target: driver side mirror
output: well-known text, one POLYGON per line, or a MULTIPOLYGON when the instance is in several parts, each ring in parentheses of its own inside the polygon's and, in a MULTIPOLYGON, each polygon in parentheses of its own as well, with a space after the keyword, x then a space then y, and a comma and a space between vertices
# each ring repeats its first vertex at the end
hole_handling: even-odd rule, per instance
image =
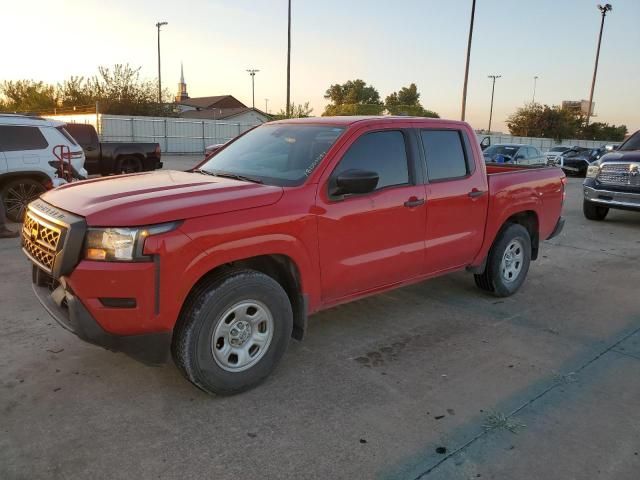
POLYGON ((481 150, 485 150, 487 148, 491 145, 491 138, 487 136, 483 138, 480 144, 481 148, 481 150))
POLYGON ((370 171, 355 169, 350 169, 339 174, 332 183, 334 184, 330 191, 331 196, 335 196, 351 194, 361 194, 368 193, 375 190, 379 181, 379 177, 378 173, 370 171))
POLYGON ((514 161, 523 160, 525 158, 523 154, 519 154, 515 156, 514 161))

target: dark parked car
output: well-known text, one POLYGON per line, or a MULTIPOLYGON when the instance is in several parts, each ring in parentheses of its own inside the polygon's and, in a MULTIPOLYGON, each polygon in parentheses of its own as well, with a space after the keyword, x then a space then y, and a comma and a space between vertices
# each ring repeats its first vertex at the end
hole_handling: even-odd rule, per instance
POLYGON ((589 166, 602 157, 607 151, 604 147, 594 148, 573 147, 556 157, 555 161, 549 163, 554 164, 562 168, 567 175, 574 175, 585 176, 589 166))
POLYGON ((604 220, 611 208, 616 209, 640 211, 640 130, 629 138, 618 148, 614 151, 607 153, 588 167, 583 187, 584 198, 583 203, 583 210, 585 217, 591 220, 604 220))
POLYGON ((522 165, 538 165, 547 163, 539 149, 530 145, 520 144, 496 144, 484 149, 483 154, 486 162, 506 163, 510 163, 522 165))
POLYGON ((162 167, 160 147, 158 143, 114 142, 100 142, 95 128, 88 124, 67 124, 66 129, 83 149, 85 153, 85 167, 89 174, 98 174, 105 175, 146 171, 151 171, 162 167))

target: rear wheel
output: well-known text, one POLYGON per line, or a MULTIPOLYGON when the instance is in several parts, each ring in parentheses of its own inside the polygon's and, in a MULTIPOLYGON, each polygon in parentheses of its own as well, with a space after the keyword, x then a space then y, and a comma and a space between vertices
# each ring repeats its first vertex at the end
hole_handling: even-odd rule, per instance
POLYGON ((505 297, 514 294, 521 286, 527 275, 531 259, 531 239, 529 233, 522 225, 512 224, 505 228, 496 240, 490 251, 485 270, 482 274, 474 275, 475 283, 479 288, 499 297, 505 297))
POLYGON ((250 270, 237 270, 228 272, 196 288, 187 301, 173 337, 172 352, 175 363, 184 376, 195 385, 209 393, 228 395, 247 390, 264 380, 276 367, 287 348, 293 327, 293 316, 288 296, 278 282, 263 273, 250 270))
POLYGON ((2 188, 1 197, 4 204, 7 218, 12 221, 21 223, 24 218, 28 204, 39 197, 46 189, 40 182, 32 179, 25 178, 10 181, 2 188))
POLYGON ((141 172, 143 171, 143 165, 141 159, 135 156, 124 156, 119 159, 117 164, 116 171, 117 174, 125 174, 141 172))
POLYGON ((590 201, 583 199, 583 212, 585 217, 590 220, 600 221, 604 220, 608 213, 609 209, 608 207, 601 206, 597 205, 590 201))

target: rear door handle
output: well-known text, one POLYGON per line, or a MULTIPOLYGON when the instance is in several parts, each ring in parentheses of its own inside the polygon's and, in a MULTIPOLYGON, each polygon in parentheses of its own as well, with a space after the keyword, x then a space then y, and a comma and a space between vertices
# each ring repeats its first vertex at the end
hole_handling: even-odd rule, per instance
POLYGON ((475 198, 480 197, 487 193, 486 191, 482 191, 477 189, 474 189, 468 193, 468 196, 472 198, 475 198))
POLYGON ((404 206, 410 208, 417 207, 422 205, 426 202, 424 198, 420 199, 413 197, 411 199, 405 202, 404 201, 404 206))

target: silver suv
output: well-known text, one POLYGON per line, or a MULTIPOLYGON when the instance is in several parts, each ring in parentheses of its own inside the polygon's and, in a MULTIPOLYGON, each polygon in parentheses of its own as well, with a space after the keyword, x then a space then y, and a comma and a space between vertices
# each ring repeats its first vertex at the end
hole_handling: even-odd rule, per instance
POLYGON ((7 216, 10 220, 21 221, 29 203, 46 190, 64 184, 71 180, 86 178, 87 173, 84 167, 85 156, 82 149, 64 128, 64 123, 37 117, 8 114, 0 114, 0 200, 4 202, 7 216))

